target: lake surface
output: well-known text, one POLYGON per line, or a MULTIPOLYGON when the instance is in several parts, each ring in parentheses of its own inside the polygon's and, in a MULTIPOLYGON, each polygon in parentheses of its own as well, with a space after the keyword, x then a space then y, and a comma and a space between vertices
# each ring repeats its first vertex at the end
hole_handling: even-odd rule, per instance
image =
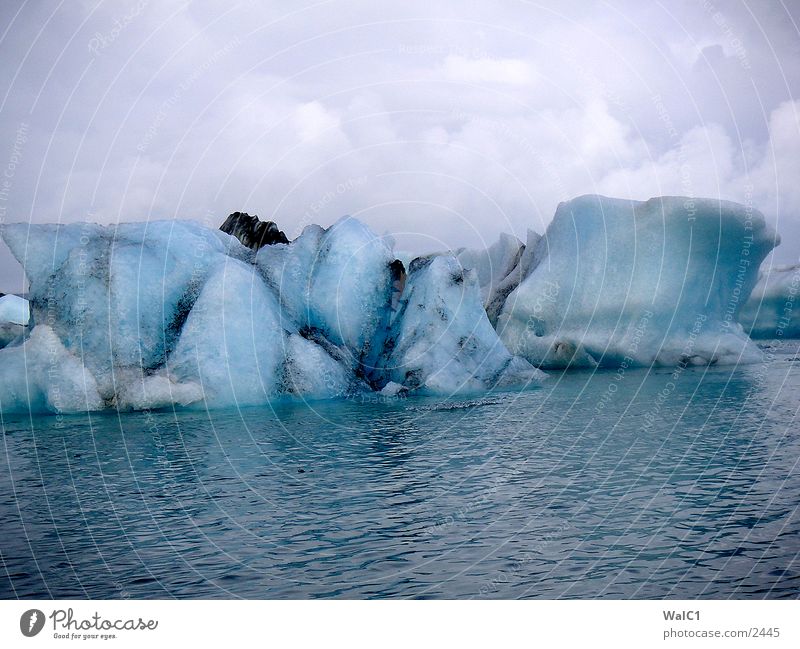
POLYGON ((401 400, 280 405, 272 409, 2 419, 3 442, 0 466, 0 598, 307 598, 311 597, 490 598, 796 598, 800 592, 800 342, 769 348, 766 363, 742 367, 556 373, 539 389, 461 399, 412 398, 401 400))

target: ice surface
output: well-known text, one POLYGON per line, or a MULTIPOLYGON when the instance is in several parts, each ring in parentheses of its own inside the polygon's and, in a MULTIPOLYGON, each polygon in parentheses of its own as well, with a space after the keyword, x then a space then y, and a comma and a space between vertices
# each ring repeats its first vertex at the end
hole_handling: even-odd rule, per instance
POLYGON ((396 397, 405 396, 409 390, 404 386, 400 384, 393 381, 389 381, 380 391, 380 394, 385 397, 396 397))
POLYGON ((287 334, 281 324, 280 307, 276 297, 266 286, 254 267, 248 266, 237 260, 227 258, 217 264, 188 315, 176 347, 167 364, 170 378, 179 383, 199 384, 202 388, 206 405, 213 407, 234 404, 244 406, 264 404, 280 392, 281 380, 280 370, 284 359, 287 334))
POLYGON ((392 262, 395 258, 388 244, 356 219, 345 217, 326 230, 314 225, 308 226, 292 244, 276 244, 262 248, 257 255, 257 263, 268 282, 279 295, 287 316, 302 329, 311 329, 348 353, 350 367, 360 366, 367 375, 372 374, 390 316, 393 284, 392 262))
POLYGON ((0 349, 4 348, 9 345, 21 339, 27 331, 27 328, 19 324, 8 322, 0 322, 0 349))
POLYGON ((514 291, 521 282, 530 274, 537 262, 536 250, 541 237, 537 232, 528 229, 526 243, 519 256, 516 263, 502 279, 494 285, 485 300, 485 306, 488 318, 494 327, 509 294, 514 291))
POLYGON ((140 371, 128 369, 122 369, 115 372, 115 401, 111 404, 120 410, 140 410, 165 408, 175 406, 187 406, 200 403, 204 398, 204 394, 201 384, 191 381, 177 382, 164 371, 155 374, 145 375, 140 371))
POLYGON ((542 367, 613 365, 666 365, 726 363, 757 360, 761 355, 736 321, 737 313, 755 283, 760 262, 776 244, 777 236, 757 211, 738 204, 715 200, 669 197, 640 202, 586 195, 562 204, 535 251, 535 268, 507 298, 496 325, 509 350, 542 367))
POLYGON ((739 315, 739 321, 752 338, 761 339, 792 338, 800 338, 800 301, 797 296, 800 291, 800 265, 765 268, 761 273, 758 281, 739 315))
POLYGON ((3 226, 2 234, 14 255, 24 267, 30 283, 29 295, 35 322, 50 325, 67 348, 78 357, 94 375, 104 398, 114 397, 114 369, 138 368, 147 372, 162 365, 180 333, 183 321, 211 267, 226 255, 227 247, 215 232, 192 222, 178 221, 155 221, 104 226, 92 224, 46 225, 12 224, 3 226))
POLYGON ((466 270, 454 256, 434 255, 415 260, 411 263, 399 311, 393 323, 386 345, 387 354, 384 364, 385 376, 394 383, 410 389, 441 394, 480 392, 499 385, 522 384, 542 379, 544 375, 522 359, 512 357, 490 324, 483 307, 475 272, 466 270))
POLYGON ((43 324, 34 327, 28 339, 21 345, 0 350, 0 411, 4 413, 22 412, 45 413, 74 413, 101 409, 104 405, 93 376, 74 355, 67 350, 51 327, 43 324))
POLYGON ((368 389, 364 384, 357 384, 355 377, 348 367, 338 362, 319 345, 295 333, 288 336, 282 387, 283 393, 307 399, 323 399, 347 396, 356 389, 368 389))
POLYGON ((189 314, 174 352, 167 362, 167 376, 189 397, 193 396, 192 386, 200 386, 203 407, 263 405, 282 396, 293 396, 308 399, 332 398, 345 395, 357 381, 350 369, 336 360, 318 344, 299 335, 295 324, 283 315, 277 298, 254 267, 229 258, 220 262, 207 281, 189 314))
POLYGON ((482 300, 490 322, 494 326, 507 297, 531 271, 535 264, 535 249, 542 236, 529 228, 527 235, 527 240, 524 244, 511 234, 502 233, 497 241, 486 249, 460 249, 453 253, 443 254, 454 254, 465 269, 475 271, 482 300))

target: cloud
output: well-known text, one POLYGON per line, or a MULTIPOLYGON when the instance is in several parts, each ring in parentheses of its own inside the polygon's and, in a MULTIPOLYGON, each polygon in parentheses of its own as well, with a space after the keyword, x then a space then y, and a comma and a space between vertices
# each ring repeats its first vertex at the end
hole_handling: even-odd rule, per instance
POLYGON ((793 235, 785 238, 788 255, 796 256, 800 251, 791 242, 800 230, 800 190, 796 179, 800 176, 800 101, 787 101, 779 105, 769 116, 767 142, 757 146, 751 143, 738 143, 718 124, 699 125, 682 135, 676 145, 655 158, 644 157, 638 163, 609 172, 599 183, 600 189, 606 194, 635 198, 670 194, 719 197, 753 205, 767 214, 783 233, 793 235))
POLYGON ((296 127, 302 140, 313 140, 324 135, 324 134, 337 128, 339 124, 339 120, 318 101, 314 101, 302 104, 296 109, 294 119, 296 127))
POLYGON ((472 59, 457 55, 450 55, 444 60, 443 73, 446 79, 457 82, 474 83, 496 83, 522 86, 532 84, 534 76, 532 67, 528 62, 517 59, 500 59, 488 58, 472 59))
MULTIPOLYGON (((0 10, 0 19, 13 22, 1 44, 0 173, 13 154, 18 161, 0 205, 4 220, 112 222, 161 218, 198 218, 214 224, 236 209, 277 220, 288 234, 313 221, 328 225, 344 213, 356 214, 377 231, 394 233, 401 247, 420 250, 491 242, 502 229, 523 238, 528 227, 543 230, 560 201, 589 192, 644 198, 663 193, 690 193, 753 201, 785 233, 781 256, 796 258, 800 231, 798 94, 800 71, 793 7, 723 5, 711 13, 704 3, 682 2, 645 7, 635 2, 484 3, 374 2, 322 3, 243 3, 226 5, 200 0, 185 7, 183 3, 87 3, 83 12, 27 2, 20 11, 0 10), (26 124, 26 139, 18 153, 13 149, 21 124, 26 124)), ((0 249, 0 291, 19 287, 21 274, 6 252, 0 249)))

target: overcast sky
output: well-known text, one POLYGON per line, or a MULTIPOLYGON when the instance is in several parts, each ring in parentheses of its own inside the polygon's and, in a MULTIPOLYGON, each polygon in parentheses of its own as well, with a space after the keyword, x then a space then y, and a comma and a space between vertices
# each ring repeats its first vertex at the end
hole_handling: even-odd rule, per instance
MULTIPOLYGON (((293 238, 309 221, 328 225, 347 212, 365 220, 377 233, 395 233, 400 247, 418 250, 490 243, 502 229, 524 239, 528 227, 542 232, 559 202, 587 192, 635 198, 672 194, 718 197, 752 203, 777 225, 785 240, 776 256, 783 262, 796 260, 800 249, 800 2, 696 0, 662 2, 384 1, 188 2, 144 0, 19 2, 4 0, 0 5, 0 218, 5 221, 62 222, 195 218, 217 227, 228 213, 241 209, 275 221, 293 238)), ((20 290, 23 275, 5 246, 0 247, 0 291, 20 290)))

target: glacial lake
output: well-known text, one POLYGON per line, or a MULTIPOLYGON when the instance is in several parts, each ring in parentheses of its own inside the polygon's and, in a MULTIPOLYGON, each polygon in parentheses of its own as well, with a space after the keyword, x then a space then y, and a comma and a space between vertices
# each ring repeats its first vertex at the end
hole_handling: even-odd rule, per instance
POLYGON ((730 367, 553 373, 541 388, 454 399, 419 398, 288 404, 260 409, 103 414, 63 417, 4 417, 0 491, 0 598, 796 598, 800 592, 800 429, 800 342, 787 341, 769 349, 765 364, 730 367))

